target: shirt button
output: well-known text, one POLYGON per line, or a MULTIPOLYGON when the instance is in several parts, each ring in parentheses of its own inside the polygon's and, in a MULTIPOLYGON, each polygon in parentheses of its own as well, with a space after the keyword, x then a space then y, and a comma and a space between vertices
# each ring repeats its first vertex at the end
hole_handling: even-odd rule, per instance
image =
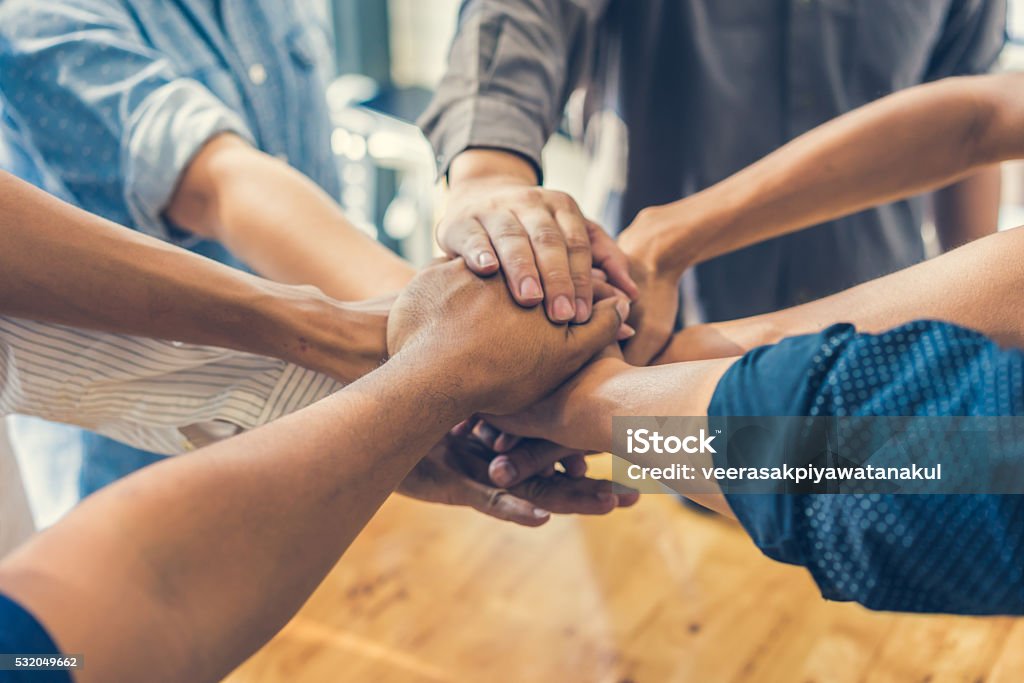
POLYGON ((267 79, 267 71, 263 64, 258 63, 251 65, 248 71, 248 75, 251 83, 258 86, 263 84, 267 79))

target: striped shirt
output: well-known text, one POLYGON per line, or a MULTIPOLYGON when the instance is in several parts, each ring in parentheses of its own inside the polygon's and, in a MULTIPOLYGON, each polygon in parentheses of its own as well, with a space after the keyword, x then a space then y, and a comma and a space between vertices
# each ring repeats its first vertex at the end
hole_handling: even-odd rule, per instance
POLYGON ((147 451, 170 455, 184 452, 266 423, 311 404, 337 391, 342 385, 325 375, 279 360, 223 349, 82 330, 56 325, 0 316, 0 415, 17 413, 80 426, 147 451))

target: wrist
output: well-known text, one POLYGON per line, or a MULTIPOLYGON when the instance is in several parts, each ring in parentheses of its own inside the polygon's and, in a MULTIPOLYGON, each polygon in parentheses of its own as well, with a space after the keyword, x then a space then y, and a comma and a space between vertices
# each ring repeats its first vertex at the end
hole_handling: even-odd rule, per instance
POLYGON ((640 212, 633 223, 620 238, 620 243, 637 265, 658 278, 668 278, 677 282, 688 268, 717 256, 716 240, 727 231, 730 223, 727 203, 715 201, 709 191, 669 204, 647 208, 640 212))
POLYGON ((375 369, 385 360, 387 310, 362 310, 359 304, 348 304, 331 299, 312 287, 294 287, 281 285, 260 305, 265 313, 257 318, 267 321, 263 345, 266 349, 261 352, 328 375, 342 382, 352 382, 375 369))
POLYGON ((450 427, 480 411, 482 398, 489 389, 475 380, 475 375, 460 367, 463 358, 458 354, 449 355, 432 344, 413 343, 405 346, 388 359, 384 368, 400 377, 408 392, 421 398, 420 412, 433 418, 435 414, 442 417, 450 427))
POLYGON ((586 374, 585 378, 568 398, 562 409, 565 427, 563 438, 574 446, 590 451, 601 452, 610 451, 612 447, 612 417, 623 414, 623 397, 618 394, 633 367, 620 358, 604 358, 596 360, 582 372, 586 374), (577 443, 582 438, 586 443, 577 443))
POLYGON ((533 186, 539 183, 538 170, 533 163, 517 153, 496 149, 475 148, 464 151, 453 160, 448 175, 449 186, 454 192, 467 185, 490 184, 513 184, 533 186))

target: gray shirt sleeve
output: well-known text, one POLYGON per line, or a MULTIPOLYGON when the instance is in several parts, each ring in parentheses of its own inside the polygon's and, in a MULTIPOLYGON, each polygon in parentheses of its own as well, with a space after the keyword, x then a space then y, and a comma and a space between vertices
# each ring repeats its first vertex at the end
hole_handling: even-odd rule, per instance
POLYGON ((540 169, 542 148, 559 123, 565 103, 581 76, 594 26, 608 4, 608 0, 463 0, 457 33, 450 53, 448 70, 420 124, 435 150, 440 171, 446 173, 454 157, 470 147, 504 148, 524 156, 540 169))
POLYGON ((935 47, 925 80, 930 81, 948 77, 976 75, 990 72, 1005 44, 1007 33, 1007 0, 962 0, 952 4, 942 33, 935 47))

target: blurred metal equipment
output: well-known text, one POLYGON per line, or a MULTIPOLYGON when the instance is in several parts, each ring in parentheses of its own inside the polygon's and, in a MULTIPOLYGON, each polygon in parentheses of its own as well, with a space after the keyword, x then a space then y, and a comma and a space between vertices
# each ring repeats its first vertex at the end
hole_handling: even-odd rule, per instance
POLYGON ((389 4, 381 0, 333 0, 334 23, 339 76, 327 91, 333 122, 332 147, 339 161, 343 187, 341 202, 348 216, 369 234, 417 265, 429 260, 433 252, 431 230, 434 214, 434 165, 431 148, 413 122, 427 105, 431 92, 421 87, 402 87, 395 84, 392 75, 389 4))

